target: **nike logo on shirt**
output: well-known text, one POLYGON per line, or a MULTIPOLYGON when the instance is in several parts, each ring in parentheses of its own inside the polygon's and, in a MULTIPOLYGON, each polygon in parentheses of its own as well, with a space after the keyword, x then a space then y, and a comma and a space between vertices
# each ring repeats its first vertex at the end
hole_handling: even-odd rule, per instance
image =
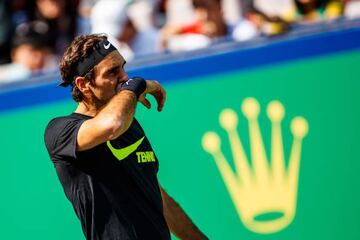
POLYGON ((114 148, 111 144, 110 141, 107 141, 107 145, 115 157, 120 161, 126 158, 127 157, 137 149, 141 144, 145 137, 145 136, 141 138, 134 143, 126 147, 118 149, 114 148))

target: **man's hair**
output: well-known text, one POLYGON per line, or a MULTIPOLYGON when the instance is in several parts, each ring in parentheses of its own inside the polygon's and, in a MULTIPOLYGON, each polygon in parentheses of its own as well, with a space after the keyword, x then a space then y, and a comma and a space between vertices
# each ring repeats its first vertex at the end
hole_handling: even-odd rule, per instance
MULTIPOLYGON (((97 43, 107 39, 107 36, 102 34, 93 34, 89 35, 83 35, 76 37, 67 49, 64 54, 60 62, 59 66, 61 75, 63 82, 71 83, 72 87, 72 98, 77 102, 83 101, 83 95, 74 82, 73 74, 76 70, 76 67, 79 62, 86 57, 92 52, 93 46, 97 43)), ((95 72, 93 68, 87 72, 84 77, 86 81, 87 79, 92 84, 94 84, 95 76, 95 72)))

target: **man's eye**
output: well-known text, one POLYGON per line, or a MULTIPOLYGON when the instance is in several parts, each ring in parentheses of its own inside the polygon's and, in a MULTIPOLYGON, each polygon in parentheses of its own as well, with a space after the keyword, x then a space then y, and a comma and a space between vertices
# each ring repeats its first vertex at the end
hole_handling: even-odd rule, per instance
POLYGON ((109 76, 113 76, 118 75, 118 71, 111 71, 109 74, 109 76))

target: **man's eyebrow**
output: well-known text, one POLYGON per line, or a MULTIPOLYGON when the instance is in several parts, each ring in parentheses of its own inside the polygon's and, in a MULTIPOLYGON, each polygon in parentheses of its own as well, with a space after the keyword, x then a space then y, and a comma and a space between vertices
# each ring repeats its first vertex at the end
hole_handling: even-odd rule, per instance
POLYGON ((116 66, 109 68, 111 69, 106 70, 104 74, 108 74, 114 72, 112 71, 116 71, 121 67, 118 65, 116 66))
POLYGON ((123 68, 127 62, 126 63, 125 59, 122 65, 123 68))

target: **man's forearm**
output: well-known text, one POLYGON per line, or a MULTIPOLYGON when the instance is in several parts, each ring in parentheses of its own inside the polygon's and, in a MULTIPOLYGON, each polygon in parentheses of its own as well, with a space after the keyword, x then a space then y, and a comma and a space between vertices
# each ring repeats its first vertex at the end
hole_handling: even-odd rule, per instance
POLYGON ((160 188, 163 201, 164 209, 164 213, 167 224, 173 234, 177 237, 183 240, 199 240, 208 239, 196 226, 187 215, 179 205, 179 204, 164 191, 164 189, 160 188))
POLYGON ((102 143, 113 139, 117 137, 127 130, 131 123, 133 119, 134 114, 137 101, 135 95, 129 91, 123 91, 115 95, 105 107, 93 118, 84 122, 81 126, 78 132, 77 139, 77 144, 76 151, 83 151, 94 147, 102 143))
POLYGON ((115 95, 111 100, 99 114, 98 118, 99 117, 107 118, 107 119, 111 118, 119 123, 117 130, 111 138, 115 138, 117 137, 127 130, 131 123, 135 112, 137 101, 135 94, 129 91, 123 91, 115 95))

